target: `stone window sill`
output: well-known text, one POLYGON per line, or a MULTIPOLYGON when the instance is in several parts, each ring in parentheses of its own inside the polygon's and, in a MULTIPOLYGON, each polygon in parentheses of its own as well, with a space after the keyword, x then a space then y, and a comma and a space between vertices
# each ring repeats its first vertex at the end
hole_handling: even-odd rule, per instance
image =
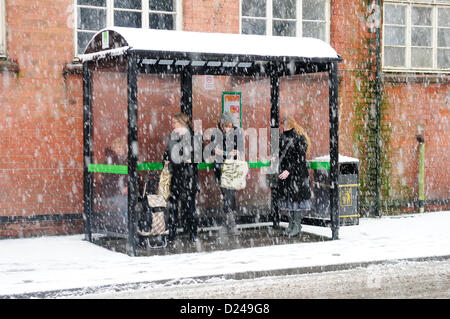
POLYGON ((450 84, 450 74, 446 73, 404 73, 384 72, 382 76, 384 82, 389 83, 425 83, 430 84, 435 83, 450 84))

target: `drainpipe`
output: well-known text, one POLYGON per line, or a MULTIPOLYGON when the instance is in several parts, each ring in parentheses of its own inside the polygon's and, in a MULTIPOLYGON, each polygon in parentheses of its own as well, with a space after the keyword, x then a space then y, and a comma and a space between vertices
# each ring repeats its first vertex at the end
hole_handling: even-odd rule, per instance
POLYGON ((419 182, 419 212, 422 213, 424 212, 424 198, 425 194, 424 190, 425 168, 425 144, 423 135, 421 134, 423 129, 419 126, 419 133, 416 137, 416 138, 419 143, 419 178, 418 176, 419 182))

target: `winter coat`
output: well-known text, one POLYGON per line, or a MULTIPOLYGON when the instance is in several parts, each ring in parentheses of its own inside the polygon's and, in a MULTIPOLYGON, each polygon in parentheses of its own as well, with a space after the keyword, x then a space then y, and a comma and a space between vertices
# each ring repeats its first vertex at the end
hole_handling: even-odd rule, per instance
MULTIPOLYGON (((222 171, 222 164, 224 160, 228 158, 226 153, 233 150, 237 150, 243 154, 243 138, 242 133, 240 127, 234 126, 233 130, 228 134, 233 134, 233 140, 229 141, 229 145, 227 147, 227 142, 226 133, 218 127, 216 132, 221 132, 222 136, 222 143, 220 143, 220 139, 215 140, 218 133, 212 135, 210 142, 212 146, 212 150, 211 154, 215 156, 214 171, 216 183, 220 184, 220 179, 222 171), (217 155, 214 150, 216 147, 224 151, 224 155, 217 155)), ((234 159, 238 159, 238 157, 234 155, 234 159)))
POLYGON ((192 130, 190 130, 190 145, 186 148, 180 147, 184 135, 179 135, 178 133, 172 132, 169 137, 165 152, 163 156, 163 161, 169 161, 169 170, 171 174, 170 192, 172 197, 173 196, 177 198, 195 197, 197 192, 199 191, 199 183, 197 165, 194 161, 194 154, 193 141, 194 135, 192 130), (178 147, 180 159, 172 158, 172 151, 174 147, 178 147), (189 155, 184 154, 188 150, 189 155))
POLYGON ((306 157, 307 143, 305 137, 296 133, 293 128, 291 130, 283 132, 280 137, 280 141, 279 145, 280 149, 280 158, 279 173, 280 173, 286 170, 290 173, 285 180, 279 179, 278 181, 277 196, 278 200, 299 202, 310 199, 311 193, 309 182, 309 175, 306 164, 306 157))

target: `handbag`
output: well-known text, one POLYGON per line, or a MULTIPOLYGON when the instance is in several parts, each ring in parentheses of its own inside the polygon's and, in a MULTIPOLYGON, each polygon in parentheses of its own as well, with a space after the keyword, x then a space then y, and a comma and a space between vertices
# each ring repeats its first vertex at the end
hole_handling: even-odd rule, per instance
POLYGON ((249 168, 247 162, 243 161, 236 160, 230 159, 226 159, 222 164, 221 176, 220 181, 220 186, 224 188, 238 190, 244 189, 246 186, 246 178, 249 168))
POLYGON ((168 200, 170 195, 170 191, 171 175, 169 169, 165 166, 161 172, 158 188, 158 195, 161 195, 166 201, 168 200))

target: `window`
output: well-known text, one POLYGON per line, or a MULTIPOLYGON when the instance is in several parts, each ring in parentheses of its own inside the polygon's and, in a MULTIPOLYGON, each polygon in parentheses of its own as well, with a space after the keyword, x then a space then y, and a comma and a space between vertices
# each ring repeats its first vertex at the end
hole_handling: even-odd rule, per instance
POLYGON ((407 70, 418 71, 435 71, 450 70, 450 0, 432 0, 410 1, 397 1, 384 1, 383 38, 383 66, 385 70, 398 70, 403 71, 407 70))
POLYGON ((0 57, 2 57, 6 56, 6 29, 5 10, 5 2, 4 0, 0 0, 0 57))
POLYGON ((77 54, 81 54, 92 37, 97 31, 103 28, 111 26, 115 26, 139 28, 164 29, 171 30, 181 29, 181 0, 77 0, 76 39, 76 50, 77 54))
POLYGON ((241 33, 248 34, 298 37, 314 37, 329 42, 329 0, 241 0, 241 33))

